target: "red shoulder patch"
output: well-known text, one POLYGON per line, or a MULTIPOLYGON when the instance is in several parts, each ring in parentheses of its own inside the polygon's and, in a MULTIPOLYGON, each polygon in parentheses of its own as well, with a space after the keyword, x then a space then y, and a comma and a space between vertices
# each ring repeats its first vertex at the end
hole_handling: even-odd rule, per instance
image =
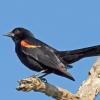
POLYGON ((21 41, 21 46, 29 46, 30 44, 29 43, 25 41, 21 41))
POLYGON ((33 45, 23 40, 22 42, 21 40, 21 44, 20 42, 21 46, 23 46, 29 48, 33 48, 42 47, 38 45, 37 47, 37 45, 33 45))

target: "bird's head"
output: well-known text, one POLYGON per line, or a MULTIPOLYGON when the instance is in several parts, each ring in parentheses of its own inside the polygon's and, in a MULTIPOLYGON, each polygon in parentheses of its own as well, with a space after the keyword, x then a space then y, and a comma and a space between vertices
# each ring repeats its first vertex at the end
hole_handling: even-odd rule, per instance
POLYGON ((10 32, 9 32, 3 36, 7 36, 12 38, 14 42, 16 42, 22 40, 26 38, 34 37, 32 33, 28 30, 24 28, 16 28, 14 29, 10 32))

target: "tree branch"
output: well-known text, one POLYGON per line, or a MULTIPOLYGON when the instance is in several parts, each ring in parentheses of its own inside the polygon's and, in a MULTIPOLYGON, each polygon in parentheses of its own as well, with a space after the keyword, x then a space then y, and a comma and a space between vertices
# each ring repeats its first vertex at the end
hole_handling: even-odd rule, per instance
POLYGON ((27 92, 33 90, 37 92, 41 92, 47 94, 45 95, 50 96, 56 99, 57 100, 94 100, 94 99, 99 92, 100 94, 100 58, 98 58, 96 62, 91 69, 89 73, 88 79, 82 83, 82 84, 76 94, 73 94, 67 90, 63 89, 64 88, 57 87, 45 82, 40 79, 36 77, 30 77, 19 81, 19 87, 18 85, 17 90, 19 90, 27 92))
POLYGON ((81 85, 78 91, 77 94, 81 99, 82 100, 94 100, 97 94, 100 93, 100 58, 98 58, 96 62, 91 69, 89 73, 89 76, 87 80, 83 82, 82 87, 81 85))

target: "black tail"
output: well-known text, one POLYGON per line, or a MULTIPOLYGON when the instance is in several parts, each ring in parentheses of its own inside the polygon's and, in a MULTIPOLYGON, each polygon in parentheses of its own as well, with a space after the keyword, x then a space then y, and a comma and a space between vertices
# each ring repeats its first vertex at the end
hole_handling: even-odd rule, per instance
POLYGON ((68 64, 75 62, 81 59, 81 58, 95 56, 99 56, 100 54, 100 45, 96 45, 98 46, 94 46, 80 49, 68 51, 61 51, 60 53, 60 57, 68 64))

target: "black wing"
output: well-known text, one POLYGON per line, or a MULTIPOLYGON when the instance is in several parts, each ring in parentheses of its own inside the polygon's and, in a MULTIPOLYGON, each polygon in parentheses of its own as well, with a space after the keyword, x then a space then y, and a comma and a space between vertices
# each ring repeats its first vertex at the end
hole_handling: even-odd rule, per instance
MULTIPOLYGON (((32 45, 37 47, 33 48, 32 47, 30 48, 22 46, 21 45, 21 49, 23 53, 28 55, 29 56, 34 59, 46 66, 53 69, 59 70, 66 67, 63 65, 63 64, 59 59, 54 52, 55 50, 48 46, 43 43, 42 43, 36 39, 35 42, 33 39, 33 41, 28 41, 29 42, 30 42, 31 46, 32 45)), ((26 41, 28 40, 23 40, 25 41, 28 42, 26 41)))

